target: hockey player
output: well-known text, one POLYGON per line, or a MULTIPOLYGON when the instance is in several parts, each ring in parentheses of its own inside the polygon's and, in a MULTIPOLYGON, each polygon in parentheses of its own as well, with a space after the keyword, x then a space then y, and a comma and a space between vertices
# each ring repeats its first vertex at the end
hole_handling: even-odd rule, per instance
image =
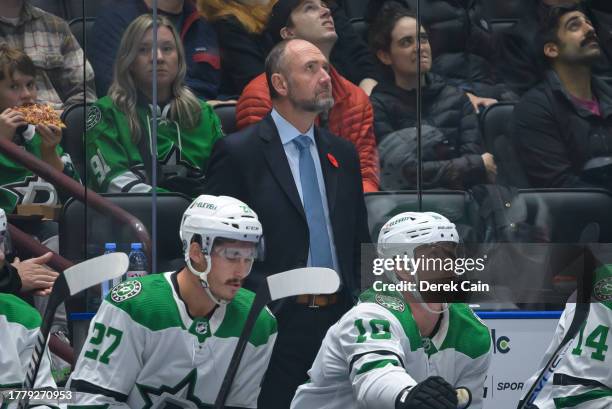
MULTIPOLYGON (((491 340, 488 329, 465 304, 425 303, 416 292, 408 291, 402 293, 377 291, 372 288, 361 294, 359 303, 330 328, 309 373, 310 381, 299 387, 291 405, 292 409, 374 408, 379 409, 454 409, 458 406, 454 388, 467 387, 472 393, 471 408, 482 408, 484 382, 491 358, 491 340)), ((411 256, 453 257, 459 238, 454 225, 443 216, 432 212, 420 213, 407 212, 395 216, 383 226, 378 239, 379 256, 390 258, 407 250, 411 256)), ((397 270, 388 273, 393 281, 412 279, 410 272, 397 270)), ((426 274, 422 271, 411 271, 417 276, 426 274)))
MULTIPOLYGON (((595 273, 593 296, 587 320, 583 324, 578 334, 571 342, 570 347, 539 395, 530 409, 559 409, 564 408, 587 409, 607 409, 612 407, 612 358, 609 350, 612 324, 612 265, 605 265, 598 268, 595 273)), ((573 319, 576 308, 576 303, 568 303, 560 319, 552 341, 543 358, 540 368, 542 368, 558 347, 573 319)), ((527 390, 532 385, 540 371, 526 382, 527 390)))
MULTIPOLYGON (((35 84, 36 68, 31 59, 23 52, 3 44, 0 47, 0 138, 11 140, 56 169, 77 180, 79 179, 72 164, 70 157, 64 153, 59 145, 62 136, 61 129, 52 125, 39 125, 35 127, 26 123, 23 114, 12 108, 36 102, 37 98, 37 92, 35 84)), ((36 176, 28 169, 4 155, 0 153, 0 172, 2 176, 0 184, 0 208, 4 209, 8 215, 13 212, 17 205, 37 203, 49 205, 54 205, 60 202, 58 193, 54 186, 36 176)), ((45 240, 40 235, 38 239, 45 240)))
MULTIPOLYGON (((11 294, 0 293, 0 369, 0 387, 8 390, 21 388, 26 378, 28 367, 38 335, 41 322, 41 318, 38 312, 23 300, 11 294)), ((50 387, 55 388, 56 386, 51 375, 49 351, 46 346, 34 388, 50 387)), ((4 404, 9 402, 4 402, 0 398, 0 407, 5 408, 4 404)))
POLYGON ((163 190, 178 191, 194 197, 203 180, 205 168, 213 145, 222 135, 219 119, 207 103, 198 99, 184 83, 186 72, 185 55, 181 40, 172 23, 164 16, 158 17, 157 74, 158 101, 152 101, 153 62, 152 47, 152 15, 145 14, 133 20, 123 35, 117 54, 114 77, 107 96, 100 99, 88 111, 86 149, 87 162, 89 170, 87 183, 89 187, 98 192, 110 193, 125 192, 140 193, 151 191, 151 154, 153 109, 157 111, 157 166, 159 173, 158 186, 163 190))
MULTIPOLYGON (((88 336, 68 385, 79 392, 75 404, 80 406, 145 407, 209 407, 215 400, 255 295, 241 286, 260 250, 262 228, 255 213, 242 202, 230 197, 201 195, 191 204, 182 218, 180 233, 185 253, 185 265, 180 271, 152 275, 120 283, 108 295, 91 323, 88 336)), ((227 407, 255 408, 262 378, 267 367, 276 335, 276 320, 266 307, 257 319, 227 402, 227 407)))

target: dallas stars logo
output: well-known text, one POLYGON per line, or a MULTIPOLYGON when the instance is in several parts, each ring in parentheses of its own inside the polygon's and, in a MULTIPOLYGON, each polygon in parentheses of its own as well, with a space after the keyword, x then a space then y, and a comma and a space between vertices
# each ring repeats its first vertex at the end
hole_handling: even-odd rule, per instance
POLYGON ((375 297, 376 302, 382 306, 386 308, 390 308, 396 311, 403 312, 405 309, 405 303, 401 300, 395 297, 379 294, 378 293, 375 297))
POLYGON ((121 283, 114 287, 111 293, 111 299, 115 302, 121 302, 134 297, 141 292, 142 286, 139 281, 132 280, 128 280, 121 283))
POLYGON ((145 403, 142 409, 150 409, 154 404, 156 408, 163 409, 175 409, 182 408, 197 409, 195 408, 204 409, 212 407, 202 402, 194 393, 197 376, 197 369, 193 369, 190 373, 173 387, 163 385, 158 388, 137 384, 137 387, 145 403))
POLYGON ((37 203, 47 205, 53 205, 58 203, 58 200, 55 188, 49 183, 35 175, 30 175, 16 182, 3 185, 1 189, 8 192, 10 194, 15 198, 15 205, 20 204, 28 204, 37 203))
POLYGON ((612 277, 608 277, 601 280, 596 283, 594 287, 594 292, 595 298, 601 302, 607 302, 612 301, 612 277))

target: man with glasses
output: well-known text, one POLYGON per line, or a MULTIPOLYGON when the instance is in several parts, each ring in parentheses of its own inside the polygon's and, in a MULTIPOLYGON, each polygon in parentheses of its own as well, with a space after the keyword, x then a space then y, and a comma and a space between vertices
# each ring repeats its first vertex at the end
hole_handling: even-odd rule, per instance
POLYGON ((398 256, 411 258, 414 263, 398 264, 393 269, 384 271, 395 286, 405 284, 406 291, 388 291, 374 286, 360 295, 360 302, 339 320, 328 332, 309 373, 310 381, 299 387, 291 405, 291 409, 334 409, 357 407, 383 409, 456 409, 458 404, 455 388, 466 387, 471 393, 471 408, 482 408, 484 383, 491 357, 491 341, 488 329, 466 304, 439 302, 449 298, 447 293, 434 292, 430 298, 421 288, 419 281, 438 284, 449 283, 455 275, 437 267, 433 261, 457 260, 460 241, 454 224, 441 215, 431 212, 420 213, 406 212, 393 217, 383 226, 379 235, 377 251, 381 259, 394 259, 398 256), (413 268, 418 260, 422 260, 418 268, 413 268))
MULTIPOLYGON (((90 327, 88 342, 84 346, 69 383, 70 388, 77 391, 75 405, 109 405, 127 407, 207 407, 214 403, 254 298, 253 293, 241 287, 261 249, 262 227, 256 214, 242 202, 230 197, 201 195, 193 202, 183 215, 180 230, 185 256, 185 265, 181 270, 125 281, 116 286, 102 304, 90 327)), ((235 379, 235 385, 226 402, 227 407, 255 408, 262 378, 267 367, 276 336, 276 319, 266 308, 257 319, 235 379)))

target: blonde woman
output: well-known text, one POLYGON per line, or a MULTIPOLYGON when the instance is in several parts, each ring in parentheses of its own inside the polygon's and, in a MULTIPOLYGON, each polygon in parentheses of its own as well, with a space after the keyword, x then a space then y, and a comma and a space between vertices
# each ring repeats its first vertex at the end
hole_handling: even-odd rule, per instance
POLYGON ((219 94, 228 97, 237 97, 249 82, 264 71, 264 62, 266 56, 275 43, 265 33, 265 27, 272 8, 277 0, 198 0, 198 7, 205 17, 213 26, 216 32, 220 50, 222 75, 219 94))
POLYGON ((184 84, 186 72, 185 54, 178 35, 171 22, 163 16, 158 17, 157 48, 157 103, 152 102, 153 61, 152 46, 153 20, 151 15, 145 14, 134 20, 125 31, 120 44, 114 69, 114 76, 108 96, 100 99, 89 109, 87 120, 86 149, 89 170, 87 178, 88 186, 99 192, 118 193, 133 193, 148 192, 152 189, 151 180, 152 111, 157 111, 157 161, 158 187, 162 190, 176 191, 195 196, 203 180, 204 172, 213 145, 222 135, 219 119, 209 105, 195 96, 184 84))

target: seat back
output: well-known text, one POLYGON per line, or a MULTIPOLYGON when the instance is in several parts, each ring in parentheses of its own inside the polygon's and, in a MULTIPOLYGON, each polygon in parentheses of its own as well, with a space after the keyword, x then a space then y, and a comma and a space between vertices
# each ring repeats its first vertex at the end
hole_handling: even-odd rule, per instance
POLYGON ((86 161, 84 145, 84 132, 86 119, 85 116, 85 104, 79 104, 71 106, 62 113, 62 121, 67 125, 63 131, 63 135, 61 143, 62 147, 70 156, 75 167, 84 182, 86 179, 86 161))
POLYGON ((86 37, 89 44, 94 34, 93 32, 93 28, 95 21, 95 17, 87 17, 85 18, 75 18, 69 22, 69 26, 71 31, 77 40, 79 44, 84 51, 87 58, 88 54, 88 47, 86 47, 85 41, 86 37))
POLYGON ((215 106, 214 109, 215 112, 220 119, 223 131, 226 135, 237 131, 236 118, 236 103, 222 103, 215 106))
MULTIPOLYGON (((103 215, 92 209, 88 208, 81 202, 71 199, 64 206, 60 219, 59 239, 60 243, 60 254, 69 259, 76 261, 103 254, 105 242, 117 242, 117 251, 130 252, 130 243, 137 240, 130 229, 108 216, 103 215)), ((175 193, 158 193, 156 210, 158 231, 156 244, 158 267, 159 271, 169 271, 182 265, 183 256, 182 247, 179 237, 180 222, 183 214, 191 202, 191 198, 175 193)), ((153 209, 150 194, 101 194, 108 200, 137 217, 147 228, 151 232, 151 220, 153 209)))
POLYGON ((480 115, 480 121, 481 133, 484 139, 486 150, 494 155, 496 164, 498 169, 497 183, 523 188, 529 187, 528 179, 520 161, 515 145, 512 139, 512 129, 510 125, 512 122, 514 107, 514 103, 506 102, 491 105, 484 110, 480 115))

